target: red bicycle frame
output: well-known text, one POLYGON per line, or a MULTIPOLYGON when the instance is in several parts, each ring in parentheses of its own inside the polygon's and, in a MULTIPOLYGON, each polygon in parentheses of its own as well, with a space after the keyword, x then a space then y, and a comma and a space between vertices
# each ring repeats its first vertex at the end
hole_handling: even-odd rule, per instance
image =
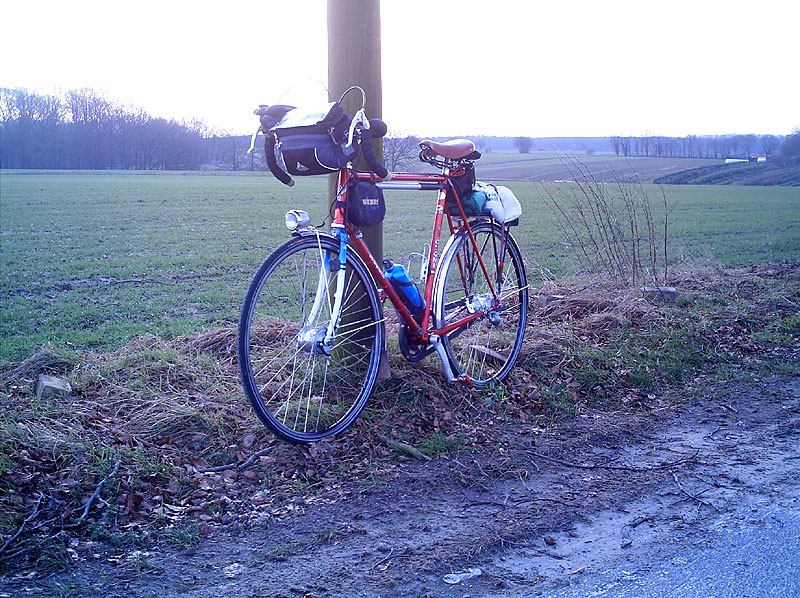
MULTIPOLYGON (((338 188, 340 192, 332 227, 345 229, 354 249, 362 258, 382 292, 381 299, 389 298, 403 321, 411 332, 411 338, 414 344, 429 345, 432 339, 443 336, 485 315, 500 304, 495 287, 487 270, 468 220, 451 180, 449 168, 444 168, 442 174, 410 173, 392 173, 390 181, 376 183, 379 187, 389 189, 407 189, 429 191, 438 190, 438 195, 428 261, 428 266, 423 295, 425 306, 420 323, 415 320, 385 276, 355 227, 345 219, 348 182, 352 180, 375 181, 374 174, 343 169, 339 171, 338 188), (436 330, 431 325, 432 300, 442 226, 446 214, 451 235, 466 230, 493 298, 492 309, 479 311, 436 330), (461 223, 457 225, 448 207, 448 198, 451 204, 458 207, 461 223)), ((466 281, 463 265, 459 255, 458 262, 462 278, 466 281)), ((503 264, 499 264, 501 276, 503 264)))

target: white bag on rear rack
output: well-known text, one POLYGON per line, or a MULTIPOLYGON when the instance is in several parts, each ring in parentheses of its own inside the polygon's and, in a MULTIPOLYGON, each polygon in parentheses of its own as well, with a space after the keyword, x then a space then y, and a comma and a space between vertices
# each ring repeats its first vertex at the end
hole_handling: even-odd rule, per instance
POLYGON ((518 220, 522 213, 520 202, 509 188, 502 186, 498 186, 497 191, 500 197, 504 213, 501 222, 512 225, 518 224, 518 220))
POLYGON ((487 214, 491 214, 492 218, 498 222, 511 225, 516 225, 521 214, 521 204, 511 190, 507 187, 477 182, 475 186, 476 191, 484 192, 486 196, 486 200, 483 206, 483 213, 487 214))

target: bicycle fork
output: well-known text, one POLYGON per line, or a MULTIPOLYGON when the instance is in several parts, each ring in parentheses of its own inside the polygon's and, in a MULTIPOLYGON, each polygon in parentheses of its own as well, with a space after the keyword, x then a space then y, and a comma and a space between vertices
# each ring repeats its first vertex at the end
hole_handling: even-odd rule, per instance
POLYGON ((317 232, 318 249, 320 257, 318 284, 313 304, 297 337, 298 346, 303 352, 317 355, 330 356, 334 338, 340 319, 344 294, 346 270, 346 255, 347 233, 341 230, 339 234, 340 245, 339 254, 334 258, 322 249, 319 234, 317 232), (326 327, 313 325, 326 303, 330 310, 330 320, 326 327), (336 271, 336 279, 332 307, 330 303, 330 290, 329 276, 332 271, 336 271))

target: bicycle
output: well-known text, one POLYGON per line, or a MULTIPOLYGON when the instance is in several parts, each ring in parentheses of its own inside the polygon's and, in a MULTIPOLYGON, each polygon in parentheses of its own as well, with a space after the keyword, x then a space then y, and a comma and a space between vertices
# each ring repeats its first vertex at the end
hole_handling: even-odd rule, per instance
MULTIPOLYGON (((375 387, 385 349, 384 301, 391 300, 400 321, 398 344, 404 357, 415 363, 436 352, 441 361, 447 381, 481 389, 506 377, 517 359, 523 340, 528 310, 528 284, 522 254, 509 229, 511 223, 500 223, 488 215, 468 216, 458 190, 480 156, 471 141, 421 142, 420 160, 440 168, 440 173, 389 173, 375 156, 370 139, 385 133, 385 124, 376 119, 367 120, 364 111, 366 96, 362 89, 362 108, 349 124, 348 141, 359 147, 371 172, 356 171, 349 162, 338 170, 338 200, 331 206, 332 222, 328 232, 312 226, 309 214, 297 209, 286 213, 286 224, 293 236, 269 255, 257 271, 246 293, 238 326, 237 350, 241 381, 249 401, 261 422, 280 438, 293 444, 313 442, 344 432, 358 417, 375 387), (376 181, 380 189, 413 189, 438 192, 430 244, 421 269, 424 308, 413 314, 378 264, 348 216, 348 193, 354 181, 376 181), (445 220, 451 235, 440 252, 441 231, 445 220)), ((268 168, 286 184, 294 183, 277 163, 273 145, 276 138, 264 129, 268 168)))

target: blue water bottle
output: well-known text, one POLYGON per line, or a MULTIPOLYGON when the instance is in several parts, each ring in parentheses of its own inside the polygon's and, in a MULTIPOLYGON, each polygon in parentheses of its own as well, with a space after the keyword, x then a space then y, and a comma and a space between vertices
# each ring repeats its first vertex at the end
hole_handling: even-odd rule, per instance
POLYGON ((384 275, 400 297, 403 303, 417 321, 421 319, 422 314, 425 307, 425 303, 415 283, 410 277, 403 266, 399 264, 395 264, 390 260, 383 260, 384 271, 384 275))

